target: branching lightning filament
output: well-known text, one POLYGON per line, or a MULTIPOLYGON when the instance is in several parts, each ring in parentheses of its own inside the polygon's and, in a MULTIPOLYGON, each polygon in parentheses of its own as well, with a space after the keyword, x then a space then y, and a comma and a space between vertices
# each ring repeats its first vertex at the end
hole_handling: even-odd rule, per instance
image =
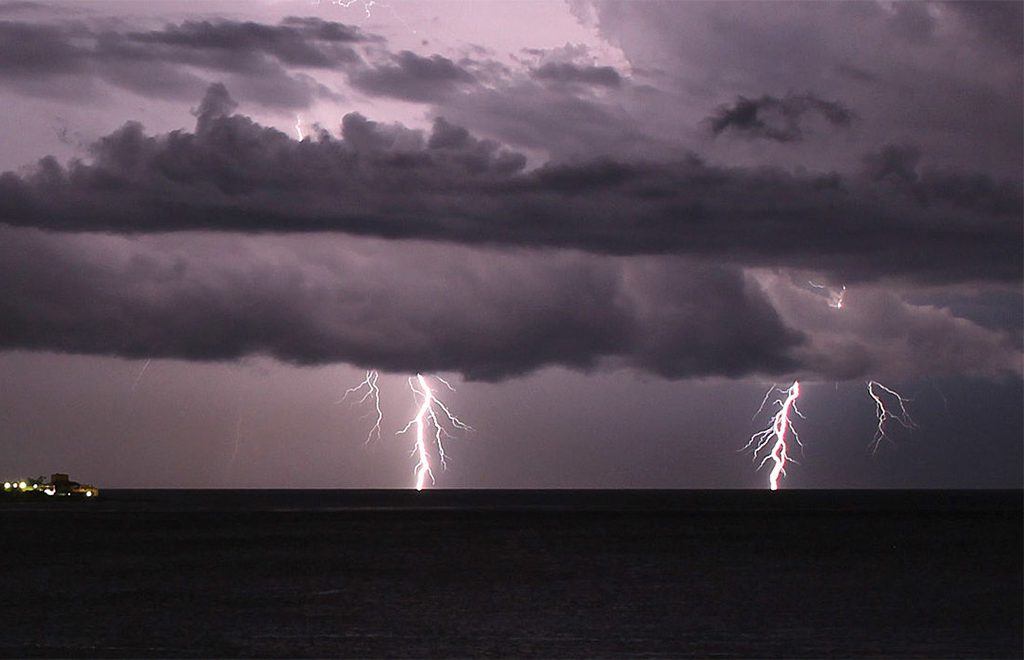
POLYGON ((367 18, 371 17, 371 8, 378 4, 375 0, 332 0, 332 4, 346 9, 356 4, 361 4, 365 12, 367 18))
POLYGON ((381 436, 381 424, 383 420, 383 415, 380 403, 380 391, 377 384, 379 373, 375 370, 367 370, 364 380, 354 387, 347 389, 342 397, 337 403, 343 402, 351 394, 356 394, 365 390, 362 396, 357 403, 361 404, 368 401, 372 401, 376 415, 375 423, 371 428, 367 436, 366 443, 369 443, 374 436, 379 440, 381 436))
POLYGON ((867 382, 867 390, 876 405, 876 413, 878 424, 874 438, 870 445, 873 453, 877 452, 882 440, 891 440, 886 429, 888 422, 894 421, 907 430, 914 430, 917 426, 906 409, 906 404, 908 400, 898 393, 874 380, 867 382))
POLYGON ((829 296, 828 306, 837 309, 842 309, 844 305, 844 300, 846 292, 846 287, 844 284, 839 290, 828 286, 816 283, 813 281, 808 281, 809 285, 815 288, 825 290, 829 296))
MULTIPOLYGON (((415 378, 409 378, 408 382, 418 406, 416 416, 397 434, 403 434, 415 427, 415 443, 412 452, 418 459, 415 469, 416 489, 421 491, 429 477, 431 484, 435 481, 431 466, 427 435, 431 428, 432 442, 436 449, 443 470, 446 466, 446 456, 442 439, 452 437, 447 427, 470 432, 472 428, 457 418, 442 401, 438 399, 425 377, 418 373, 415 378)), ((452 386, 440 377, 434 378, 454 392, 452 386)))
POLYGON ((789 448, 786 433, 790 433, 798 445, 802 446, 792 420, 792 414, 803 417, 796 406, 796 401, 800 394, 800 382, 795 380, 791 387, 784 390, 773 385, 768 391, 762 404, 762 410, 769 397, 773 392, 781 395, 773 403, 779 408, 769 427, 752 435, 744 450, 753 447, 754 460, 774 438, 775 442, 771 450, 762 460, 758 467, 759 470, 771 459, 774 464, 769 479, 769 484, 772 491, 777 491, 780 477, 785 475, 786 462, 793 460, 789 457, 789 448))

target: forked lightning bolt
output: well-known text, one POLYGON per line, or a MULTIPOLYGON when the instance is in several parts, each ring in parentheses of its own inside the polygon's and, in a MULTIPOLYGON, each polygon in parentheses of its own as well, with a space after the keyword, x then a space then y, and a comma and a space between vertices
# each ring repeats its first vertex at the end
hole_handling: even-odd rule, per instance
POLYGON ((874 380, 867 382, 867 391, 876 404, 876 413, 878 424, 874 438, 871 443, 872 453, 876 453, 883 440, 890 440, 886 428, 887 423, 893 420, 909 431, 915 429, 916 425, 906 409, 907 400, 898 393, 874 380))
MULTIPOLYGON (((344 8, 348 8, 359 3, 363 8, 368 19, 371 15, 371 8, 379 4, 374 0, 331 0, 330 4, 344 8)), ((319 6, 321 4, 321 0, 313 0, 312 4, 315 6, 319 6)))
POLYGON ((377 385, 379 375, 376 370, 367 370, 364 380, 354 387, 347 389, 342 397, 337 403, 342 403, 351 394, 355 394, 361 392, 365 389, 361 399, 357 403, 361 404, 368 401, 372 401, 376 415, 375 423, 371 428, 367 436, 366 443, 369 443, 374 436, 379 440, 381 436, 381 424, 383 420, 383 415, 380 403, 380 391, 377 385))
MULTIPOLYGON (((408 382, 418 406, 416 416, 397 434, 404 434, 414 427, 416 439, 412 453, 416 455, 418 460, 415 469, 415 486, 418 491, 423 489, 428 478, 434 484, 434 477, 431 465, 427 436, 429 426, 432 430, 432 441, 436 448, 442 468, 446 467, 446 458, 442 437, 450 438, 451 436, 445 425, 445 419, 451 428, 470 432, 472 428, 453 415, 445 404, 438 399, 425 377, 418 373, 415 378, 409 378, 408 382), (443 414, 438 416, 438 409, 443 414)), ((434 378, 454 392, 451 385, 439 377, 434 378)))
POLYGON ((755 459, 774 437, 775 442, 771 450, 759 464, 758 470, 770 460, 774 463, 769 479, 769 486, 772 491, 777 491, 780 477, 785 475, 785 469, 787 462, 791 461, 787 439, 787 433, 791 434, 796 443, 800 446, 800 440, 792 421, 792 413, 802 417, 796 406, 796 401, 800 395, 800 381, 795 381, 789 388, 784 390, 773 385, 768 391, 762 404, 761 410, 773 392, 786 397, 776 399, 774 403, 779 407, 769 427, 752 435, 744 450, 752 447, 755 459))

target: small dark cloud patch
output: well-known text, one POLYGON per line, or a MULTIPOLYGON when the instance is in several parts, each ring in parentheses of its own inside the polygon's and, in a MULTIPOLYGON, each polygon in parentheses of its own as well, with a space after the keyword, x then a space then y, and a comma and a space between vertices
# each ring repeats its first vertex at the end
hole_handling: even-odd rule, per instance
POLYGON ((867 176, 876 181, 889 181, 895 183, 910 183, 918 180, 917 170, 921 157, 920 148, 912 144, 890 144, 884 146, 880 151, 867 154, 863 159, 867 176))
POLYGON ((739 96, 734 104, 720 106, 714 115, 707 119, 712 133, 716 136, 728 131, 749 139, 764 139, 779 142, 795 142, 803 139, 805 132, 803 123, 807 115, 815 114, 825 119, 830 125, 843 128, 849 127, 854 118, 854 113, 837 102, 822 100, 810 94, 790 95, 780 98, 768 95, 755 99, 739 96))
POLYGON ((548 62, 532 71, 532 76, 537 79, 561 83, 575 83, 608 87, 617 87, 621 85, 623 79, 615 68, 608 66, 579 65, 569 62, 548 62))

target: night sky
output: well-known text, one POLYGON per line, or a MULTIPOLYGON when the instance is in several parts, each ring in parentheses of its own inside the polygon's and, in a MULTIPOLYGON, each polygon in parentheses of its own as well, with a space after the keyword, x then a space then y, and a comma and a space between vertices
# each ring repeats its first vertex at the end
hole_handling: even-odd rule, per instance
POLYGON ((764 488, 768 471, 742 447, 770 421, 770 411, 752 419, 769 386, 802 382, 800 433, 782 488, 1021 488, 1022 481, 1023 238, 1022 4, 1018 2, 431 2, 0 2, 0 464, 10 478, 64 471, 102 487, 409 487, 413 477, 412 437, 395 434, 417 410, 406 379, 417 373, 442 375, 456 387, 444 399, 474 430, 447 440, 448 470, 435 469, 438 488, 764 488), (865 383, 873 379, 902 393, 916 429, 889 423, 892 438, 871 451, 877 420, 865 383), (373 406, 343 393, 379 369, 384 432, 368 441, 373 406))

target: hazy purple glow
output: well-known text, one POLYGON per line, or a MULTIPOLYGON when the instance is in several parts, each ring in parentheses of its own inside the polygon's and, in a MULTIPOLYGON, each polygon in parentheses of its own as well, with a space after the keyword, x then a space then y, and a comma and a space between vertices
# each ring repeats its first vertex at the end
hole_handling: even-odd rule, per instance
POLYGON ((745 418, 769 382, 800 382, 806 456, 785 487, 980 487, 1021 485, 1022 51, 1020 3, 409 2, 343 5, 286 3, 37 4, 0 3, 0 97, 8 130, 0 166, 0 450, 9 470, 28 475, 63 470, 109 486, 407 486, 408 444, 391 436, 415 413, 403 384, 411 373, 437 373, 458 383, 457 406, 478 432, 453 445, 443 485, 455 487, 761 487, 739 449, 755 429, 745 418), (905 452, 864 451, 878 424, 863 384, 878 379, 910 399, 917 428, 905 452), (380 369, 382 438, 368 443, 362 411, 334 404, 369 369, 380 369), (969 466, 958 458, 965 441, 972 447, 969 466))

